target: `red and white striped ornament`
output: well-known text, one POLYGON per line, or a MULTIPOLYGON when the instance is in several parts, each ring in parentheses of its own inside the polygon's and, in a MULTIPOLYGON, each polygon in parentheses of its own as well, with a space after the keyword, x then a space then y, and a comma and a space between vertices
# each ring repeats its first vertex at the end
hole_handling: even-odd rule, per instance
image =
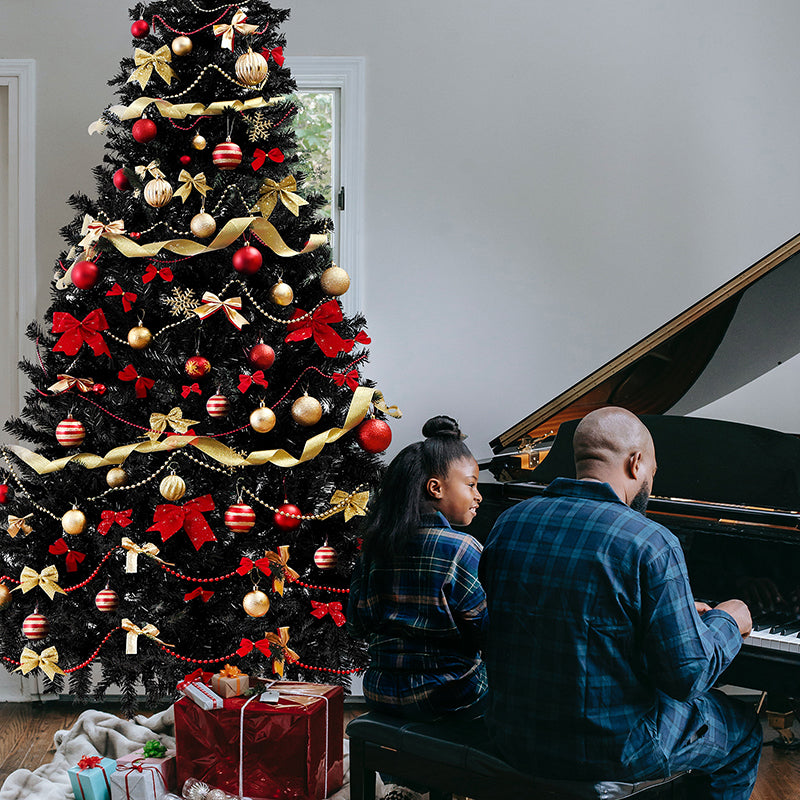
POLYGON ((107 587, 103 590, 99 591, 95 598, 95 606, 102 612, 112 612, 116 610, 119 604, 119 598, 117 594, 114 590, 107 587))
POLYGON ((334 548, 326 544, 316 550, 313 557, 314 562, 319 569, 324 570, 329 570, 335 568, 338 558, 337 554, 334 548))
POLYGON ((63 447, 71 447, 79 445, 83 442, 86 434, 84 424, 70 416, 60 422, 56 427, 55 434, 57 440, 63 447))
POLYGON ((212 153, 212 162, 221 170, 232 170, 238 167, 242 161, 242 151, 238 144, 228 141, 216 145, 212 153))
POLYGON ((207 414, 214 418, 220 418, 228 415, 230 408, 230 404, 228 398, 221 394, 215 394, 208 398, 206 405, 207 414))
POLYGON ((250 506, 245 504, 234 504, 227 509, 224 516, 224 524, 231 530, 238 533, 247 532, 255 525, 256 517, 254 509, 250 506))
POLYGON ((22 628, 22 632, 25 637, 32 641, 37 641, 46 637, 50 629, 49 621, 42 615, 37 612, 34 612, 26 617, 23 621, 22 628))

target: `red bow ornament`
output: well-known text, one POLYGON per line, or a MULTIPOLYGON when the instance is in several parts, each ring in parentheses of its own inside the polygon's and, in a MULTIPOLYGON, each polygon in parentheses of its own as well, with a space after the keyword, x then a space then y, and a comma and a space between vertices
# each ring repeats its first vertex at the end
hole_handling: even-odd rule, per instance
POLYGON ((336 384, 341 387, 346 384, 352 391, 355 391, 359 384, 359 373, 354 369, 346 373, 334 373, 331 377, 336 384))
POLYGON ((241 657, 248 655, 252 651, 254 647, 260 651, 265 657, 269 658, 272 654, 268 640, 264 639, 254 642, 247 638, 242 638, 239 647, 235 653, 241 657))
POLYGON ((146 531, 158 530, 162 536, 162 541, 166 541, 183 527, 196 551, 206 542, 217 540, 202 513, 214 510, 215 505, 211 495, 207 494, 193 499, 182 505, 165 504, 157 506, 154 513, 154 523, 146 531))
POLYGON ((115 283, 112 287, 106 294, 107 297, 121 296, 123 309, 125 312, 129 312, 132 308, 133 304, 137 301, 138 295, 132 292, 125 292, 119 284, 115 283))
POLYGON ((258 569, 265 575, 271 575, 270 560, 265 557, 254 561, 244 555, 241 559, 240 564, 236 571, 238 574, 243 576, 249 573, 254 568, 258 569))
POLYGON ((264 376, 263 370, 259 370, 251 375, 247 374, 240 374, 240 380, 238 386, 239 392, 246 393, 252 384, 257 384, 265 388, 269 385, 264 376))
POLYGON ((271 50, 268 48, 262 48, 261 55, 268 61, 271 56, 278 66, 283 66, 285 61, 282 47, 276 47, 271 50))
POLYGON ((135 381, 135 389, 136 397, 141 399, 147 397, 148 391, 153 388, 155 382, 154 379, 147 378, 139 375, 134 366, 129 364, 126 368, 118 373, 118 378, 124 382, 135 381))
POLYGON ((342 322, 343 316, 341 308, 337 300, 331 300, 322 304, 309 315, 301 309, 297 309, 292 320, 287 327, 289 332, 285 339, 286 342, 295 342, 305 340, 313 336, 314 340, 327 357, 334 357, 340 352, 348 352, 352 347, 352 340, 349 344, 331 327, 332 323, 342 322))
POLYGON ((102 535, 106 535, 114 524, 116 524, 123 528, 125 528, 132 524, 132 509, 128 509, 123 511, 103 510, 101 514, 101 520, 98 526, 98 532, 102 535))
POLYGON ((265 163, 266 158, 267 158, 276 163, 282 163, 284 160, 284 155, 280 149, 276 147, 271 149, 268 153, 258 147, 253 154, 253 160, 251 164, 253 170, 256 171, 265 163))
POLYGON ((66 554, 66 567, 68 572, 74 572, 78 570, 78 565, 85 560, 85 554, 69 548, 63 536, 49 547, 49 552, 54 555, 66 554))
POLYGON ((200 395, 201 391, 200 387, 198 383, 195 383, 189 386, 183 385, 181 393, 183 398, 187 398, 189 394, 194 393, 200 395))
POLYGON ((154 280, 157 276, 162 278, 164 281, 171 282, 173 279, 173 275, 172 270, 168 267, 159 268, 153 263, 149 263, 146 268, 141 281, 146 284, 154 280))
POLYGON ((214 591, 201 589, 203 587, 197 587, 194 591, 184 594, 184 602, 188 602, 197 597, 201 597, 202 601, 206 603, 213 597, 214 591))
POLYGON ((92 310, 81 322, 67 312, 54 312, 53 319, 52 332, 63 334, 53 348, 53 352, 62 352, 69 356, 76 356, 84 342, 91 348, 95 356, 103 354, 110 356, 107 345, 100 332, 109 328, 108 324, 100 308, 92 310))
POLYGON ((83 756, 78 763, 79 770, 82 771, 88 769, 92 769, 96 768, 100 766, 102 760, 100 756, 83 756))
POLYGON ((338 628, 347 622, 342 610, 342 605, 339 601, 334 601, 330 603, 324 603, 311 600, 312 610, 311 615, 318 619, 322 618, 328 613, 338 628))

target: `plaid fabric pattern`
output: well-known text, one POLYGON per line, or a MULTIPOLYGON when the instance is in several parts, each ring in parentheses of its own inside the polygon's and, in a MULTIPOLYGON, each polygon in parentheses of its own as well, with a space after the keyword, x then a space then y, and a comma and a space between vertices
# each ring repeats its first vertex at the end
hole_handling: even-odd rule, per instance
POLYGON ((371 663, 364 677, 364 694, 368 704, 377 710, 399 713, 412 718, 433 718, 470 707, 484 695, 487 689, 485 668, 479 654, 486 617, 485 595, 477 576, 481 546, 473 537, 452 529, 442 514, 425 515, 418 534, 401 560, 387 567, 367 566, 359 561, 353 574, 347 618, 348 629, 355 637, 368 639, 371 663))
POLYGON ((710 610, 702 618, 696 613, 681 546, 673 533, 622 503, 608 484, 557 478, 541 496, 518 504, 501 515, 487 540, 479 571, 487 594, 490 622, 484 653, 490 686, 486 725, 504 757, 520 769, 545 776, 593 779, 657 777, 669 773, 671 754, 658 744, 662 725, 679 733, 690 729, 697 712, 691 702, 703 696, 739 650, 742 640, 732 617, 723 611, 710 610))

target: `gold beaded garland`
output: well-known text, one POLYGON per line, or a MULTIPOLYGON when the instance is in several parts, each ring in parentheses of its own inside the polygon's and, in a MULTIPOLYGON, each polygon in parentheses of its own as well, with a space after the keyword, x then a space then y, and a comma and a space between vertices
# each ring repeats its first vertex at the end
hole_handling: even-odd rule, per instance
POLYGON ((310 396, 306 393, 301 397, 297 398, 292 405, 291 410, 292 417, 296 423, 302 426, 309 426, 314 425, 320 421, 323 411, 321 404, 317 399, 310 396))
POLYGON ((249 419, 251 427, 257 432, 264 433, 268 432, 273 429, 276 422, 276 418, 274 412, 269 408, 263 406, 254 410, 251 414, 249 419))
POLYGON ((159 486, 159 491, 164 498, 171 502, 175 502, 183 497, 186 491, 186 485, 183 479, 179 476, 172 474, 162 479, 159 486))
POLYGON ((198 133, 193 137, 192 141, 192 145, 195 149, 199 151, 205 149, 207 145, 207 141, 203 136, 198 133))
POLYGON ((235 66, 235 72, 240 81, 248 86, 257 86, 268 77, 269 71, 267 60, 259 53, 255 53, 249 48, 247 52, 241 55, 237 60, 235 66))
POLYGON ((109 487, 114 488, 124 486, 127 481, 127 473, 121 467, 113 467, 106 473, 106 482, 109 487))
POLYGON ((171 47, 174 54, 180 56, 187 55, 192 51, 193 43, 191 39, 187 36, 181 35, 172 40, 171 47))
POLYGON ((348 291, 350 284, 350 279, 348 273, 340 267, 333 265, 324 271, 320 277, 321 287, 325 293, 334 296, 340 296, 348 291))
POLYGON ((216 222, 212 216, 205 212, 201 212, 193 217, 190 222, 190 229, 193 234, 199 238, 207 238, 215 233, 217 226, 216 222))
POLYGON ((293 302, 293 291, 291 286, 279 279, 270 289, 270 298, 273 303, 279 306, 287 306, 293 302))
POLYGON ((152 340, 152 334, 149 329, 141 325, 139 325, 129 330, 127 337, 128 344, 135 350, 140 350, 146 348, 152 340))
POLYGON ((247 593, 243 599, 242 605, 246 613, 252 617, 260 617, 265 615, 269 611, 270 604, 268 596, 263 592, 255 588, 252 591, 247 593))
POLYGON ((81 533, 85 530, 87 522, 85 514, 77 508, 73 508, 65 513, 61 519, 62 527, 65 533, 72 535, 76 535, 81 533))

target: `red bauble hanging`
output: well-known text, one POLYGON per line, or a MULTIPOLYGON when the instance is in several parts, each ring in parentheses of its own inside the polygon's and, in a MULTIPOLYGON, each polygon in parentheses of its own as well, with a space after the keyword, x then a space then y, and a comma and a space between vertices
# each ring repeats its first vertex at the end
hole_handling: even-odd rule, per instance
POLYGON ((258 249, 250 245, 246 245, 235 252, 232 258, 233 267, 237 271, 246 275, 251 275, 257 272, 262 265, 263 261, 262 255, 258 249))
POLYGON ((206 401, 206 408, 208 415, 214 418, 221 418, 228 415, 230 408, 230 404, 228 398, 221 394, 214 394, 206 401))
POLYGON ((55 431, 55 435, 58 443, 65 447, 71 447, 79 445, 83 442, 86 434, 85 426, 79 421, 69 416, 58 424, 55 431))
POLYGON ((249 360, 253 365, 263 369, 269 369, 273 364, 275 360, 275 353, 272 347, 263 343, 258 343, 250 351, 248 355, 249 360))
POLYGON ((143 118, 136 121, 132 127, 132 135, 135 140, 140 143, 147 143, 156 137, 157 133, 157 127, 154 121, 147 118, 143 118))
POLYGON ((116 610, 119 604, 119 598, 116 592, 112 589, 107 587, 99 592, 98 593, 95 598, 95 606, 102 612, 112 612, 116 610))
POLYGON ((112 180, 115 187, 120 191, 126 191, 130 189, 130 181, 123 168, 119 168, 114 174, 112 180))
POLYGON ((326 544, 316 550, 313 557, 314 562, 319 569, 328 570, 335 568, 337 563, 338 557, 335 549, 326 543, 326 544))
POLYGON ((72 267, 70 275, 72 282, 77 288, 86 290, 91 288, 97 283, 99 276, 99 268, 95 262, 86 260, 82 260, 75 263, 72 267))
POLYGON ((212 162, 221 170, 232 170, 237 168, 242 162, 242 151, 239 145, 229 141, 217 145, 212 152, 212 162))
POLYGON ((138 19, 131 26, 131 33, 134 38, 142 38, 149 33, 150 27, 148 23, 142 19, 138 19))
POLYGON ((204 357, 199 355, 195 355, 186 360, 185 367, 185 372, 192 377, 205 377, 211 370, 211 364, 209 360, 204 357))
POLYGON ((356 429, 356 437, 358 442, 365 451, 372 453, 378 453, 384 451, 390 444, 392 439, 391 428, 385 421, 374 419, 367 419, 360 424, 356 429))
POLYGON ((302 520, 295 518, 302 516, 301 510, 295 505, 288 503, 284 503, 273 516, 273 520, 276 526, 286 531, 297 529, 301 524, 302 520), (288 514, 293 516, 285 516, 288 514))
POLYGON ((191 156, 187 155, 184 154, 179 157, 179 162, 183 165, 185 166, 190 164, 192 159, 191 160, 191 156))
POLYGON ((43 615, 39 614, 38 610, 29 615, 23 620, 22 629, 22 633, 28 640, 37 641, 46 637, 49 632, 50 628, 49 622, 43 615))
POLYGON ((239 533, 247 532, 255 525, 256 519, 256 515, 254 510, 250 505, 240 503, 232 505, 227 509, 224 515, 224 524, 232 531, 239 533))

